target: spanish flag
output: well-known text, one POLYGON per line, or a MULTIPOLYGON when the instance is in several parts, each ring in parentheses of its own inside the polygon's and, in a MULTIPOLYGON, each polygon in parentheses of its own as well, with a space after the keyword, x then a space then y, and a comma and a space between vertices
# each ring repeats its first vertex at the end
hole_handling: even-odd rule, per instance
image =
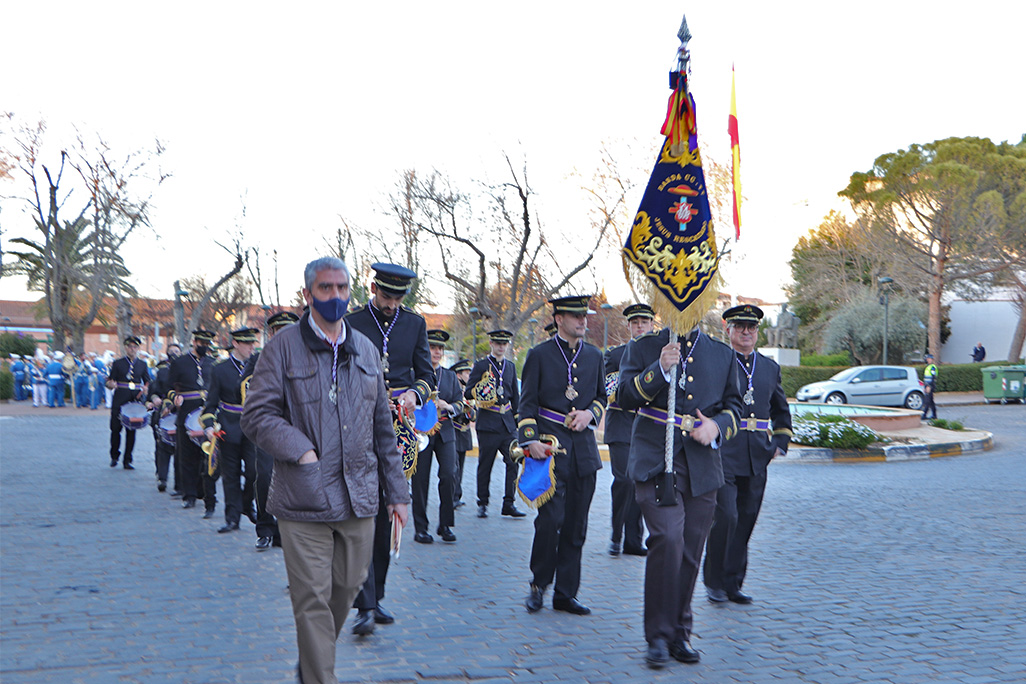
POLYGON ((734 69, 732 65, 732 78, 730 112, 728 120, 728 131, 730 138, 732 153, 733 213, 733 221, 737 240, 740 236, 740 209, 742 196, 741 192, 740 169, 740 160, 738 126, 736 106, 735 81, 734 69))

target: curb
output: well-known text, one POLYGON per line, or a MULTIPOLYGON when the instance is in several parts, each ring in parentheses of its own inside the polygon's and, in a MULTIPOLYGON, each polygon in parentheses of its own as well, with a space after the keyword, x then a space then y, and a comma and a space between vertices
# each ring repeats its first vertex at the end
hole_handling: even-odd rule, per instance
POLYGON ((873 447, 864 450, 819 448, 813 447, 794 447, 783 457, 773 460, 785 463, 863 463, 911 461, 981 452, 993 449, 993 434, 988 432, 984 438, 957 442, 947 442, 919 445, 897 445, 873 447))

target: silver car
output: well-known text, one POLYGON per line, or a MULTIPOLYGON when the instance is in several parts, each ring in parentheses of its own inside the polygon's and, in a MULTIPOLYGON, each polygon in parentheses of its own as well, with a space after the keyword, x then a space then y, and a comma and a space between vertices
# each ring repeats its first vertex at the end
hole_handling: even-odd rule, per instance
POLYGON ((836 374, 828 380, 809 384, 800 388, 795 397, 799 402, 819 402, 831 404, 853 404, 891 406, 903 406, 909 409, 920 410, 924 402, 924 387, 914 368, 895 366, 859 366, 846 369, 836 374))

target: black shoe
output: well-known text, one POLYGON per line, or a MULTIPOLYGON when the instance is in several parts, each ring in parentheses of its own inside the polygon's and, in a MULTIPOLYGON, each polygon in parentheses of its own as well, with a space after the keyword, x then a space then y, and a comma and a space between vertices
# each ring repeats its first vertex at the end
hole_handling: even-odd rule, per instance
POLYGON ((157 490, 160 492, 164 492, 167 488, 166 481, 162 480, 160 480, 159 482, 158 480, 157 490))
POLYGON ((456 501, 454 504, 454 509, 462 507, 466 505, 465 502, 461 501, 456 501))
POLYGON ((209 519, 213 517, 215 512, 215 510, 211 508, 207 508, 204 512, 203 517, 205 519, 209 519))
POLYGON ((182 507, 183 509, 187 509, 194 508, 196 504, 196 499, 187 498, 183 500, 182 507))
POLYGON ((621 543, 616 541, 610 542, 609 553, 612 556, 619 556, 622 551, 621 543))
POLYGON ((130 463, 126 462, 125 464, 124 462, 123 468, 126 470, 134 470, 134 466, 130 463))
POLYGON ((180 491, 175 490, 170 494, 170 498, 175 499, 180 499, 184 496, 183 495, 180 491))
POLYGON ((753 598, 749 595, 745 594, 738 590, 737 592, 729 593, 727 595, 728 600, 735 603, 745 605, 753 603, 753 598))
POLYGON ((728 599, 726 592, 721 589, 715 589, 706 587, 707 595, 709 601, 715 603, 725 603, 728 599))
POLYGON ((477 518, 488 518, 487 510, 487 506, 483 505, 478 505, 477 518))
POLYGON ((589 615, 592 611, 574 598, 565 598, 559 599, 553 598, 553 609, 558 611, 567 612, 576 615, 589 615))
POLYGON ((414 537, 414 541, 418 543, 425 544, 430 544, 434 541, 433 537, 429 534, 425 532, 417 532, 414 537))
POLYGON ((238 522, 231 522, 226 524, 217 530, 218 533, 226 533, 240 530, 238 522))
POLYGON ((279 548, 283 547, 282 546, 281 538, 279 537, 273 537, 272 542, 272 547, 279 548))
POLYGON ((529 613, 537 613, 543 606, 543 601, 544 589, 532 584, 530 588, 530 593, 525 602, 525 607, 529 613))
POLYGON ((700 653, 692 648, 689 639, 685 638, 674 641, 669 647, 669 652, 674 658, 680 662, 692 664, 700 662, 700 653))
POLYGON ((669 653, 666 641, 662 639, 656 638, 649 645, 645 659, 648 666, 654 669, 661 669, 669 660, 669 653))
POLYGON ((249 519, 252 524, 257 525, 257 513, 254 507, 251 505, 245 512, 245 516, 249 519))
POLYGON ((646 557, 648 553, 647 548, 643 547, 624 546, 623 553, 627 555, 646 557))
POLYGON ((395 622, 395 618, 381 607, 379 603, 373 610, 373 616, 375 624, 392 624, 395 622))
POLYGON ((359 610, 352 629, 354 635, 364 636, 372 634, 375 629, 375 623, 371 611, 367 610, 359 610))
POLYGON ((507 506, 503 506, 501 511, 501 515, 506 516, 517 518, 526 516, 526 514, 515 507, 515 505, 511 505, 507 506))
POLYGON ((449 527, 440 526, 437 531, 443 541, 448 542, 454 542, 457 540, 456 536, 449 527))
POLYGON ((255 547, 257 551, 265 551, 272 547, 272 537, 268 536, 258 537, 255 547))
POLYGON ((111 468, 117 467, 118 463, 118 459, 116 458, 111 458, 110 465, 111 468))

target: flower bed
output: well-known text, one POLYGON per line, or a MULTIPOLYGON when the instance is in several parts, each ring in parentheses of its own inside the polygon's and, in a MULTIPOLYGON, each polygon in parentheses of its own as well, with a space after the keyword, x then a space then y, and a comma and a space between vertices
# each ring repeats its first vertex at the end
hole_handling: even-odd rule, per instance
POLYGON ((888 441, 870 428, 842 416, 835 415, 805 414, 793 416, 792 428, 794 435, 792 441, 797 444, 815 447, 846 449, 863 449, 873 443, 888 441))

